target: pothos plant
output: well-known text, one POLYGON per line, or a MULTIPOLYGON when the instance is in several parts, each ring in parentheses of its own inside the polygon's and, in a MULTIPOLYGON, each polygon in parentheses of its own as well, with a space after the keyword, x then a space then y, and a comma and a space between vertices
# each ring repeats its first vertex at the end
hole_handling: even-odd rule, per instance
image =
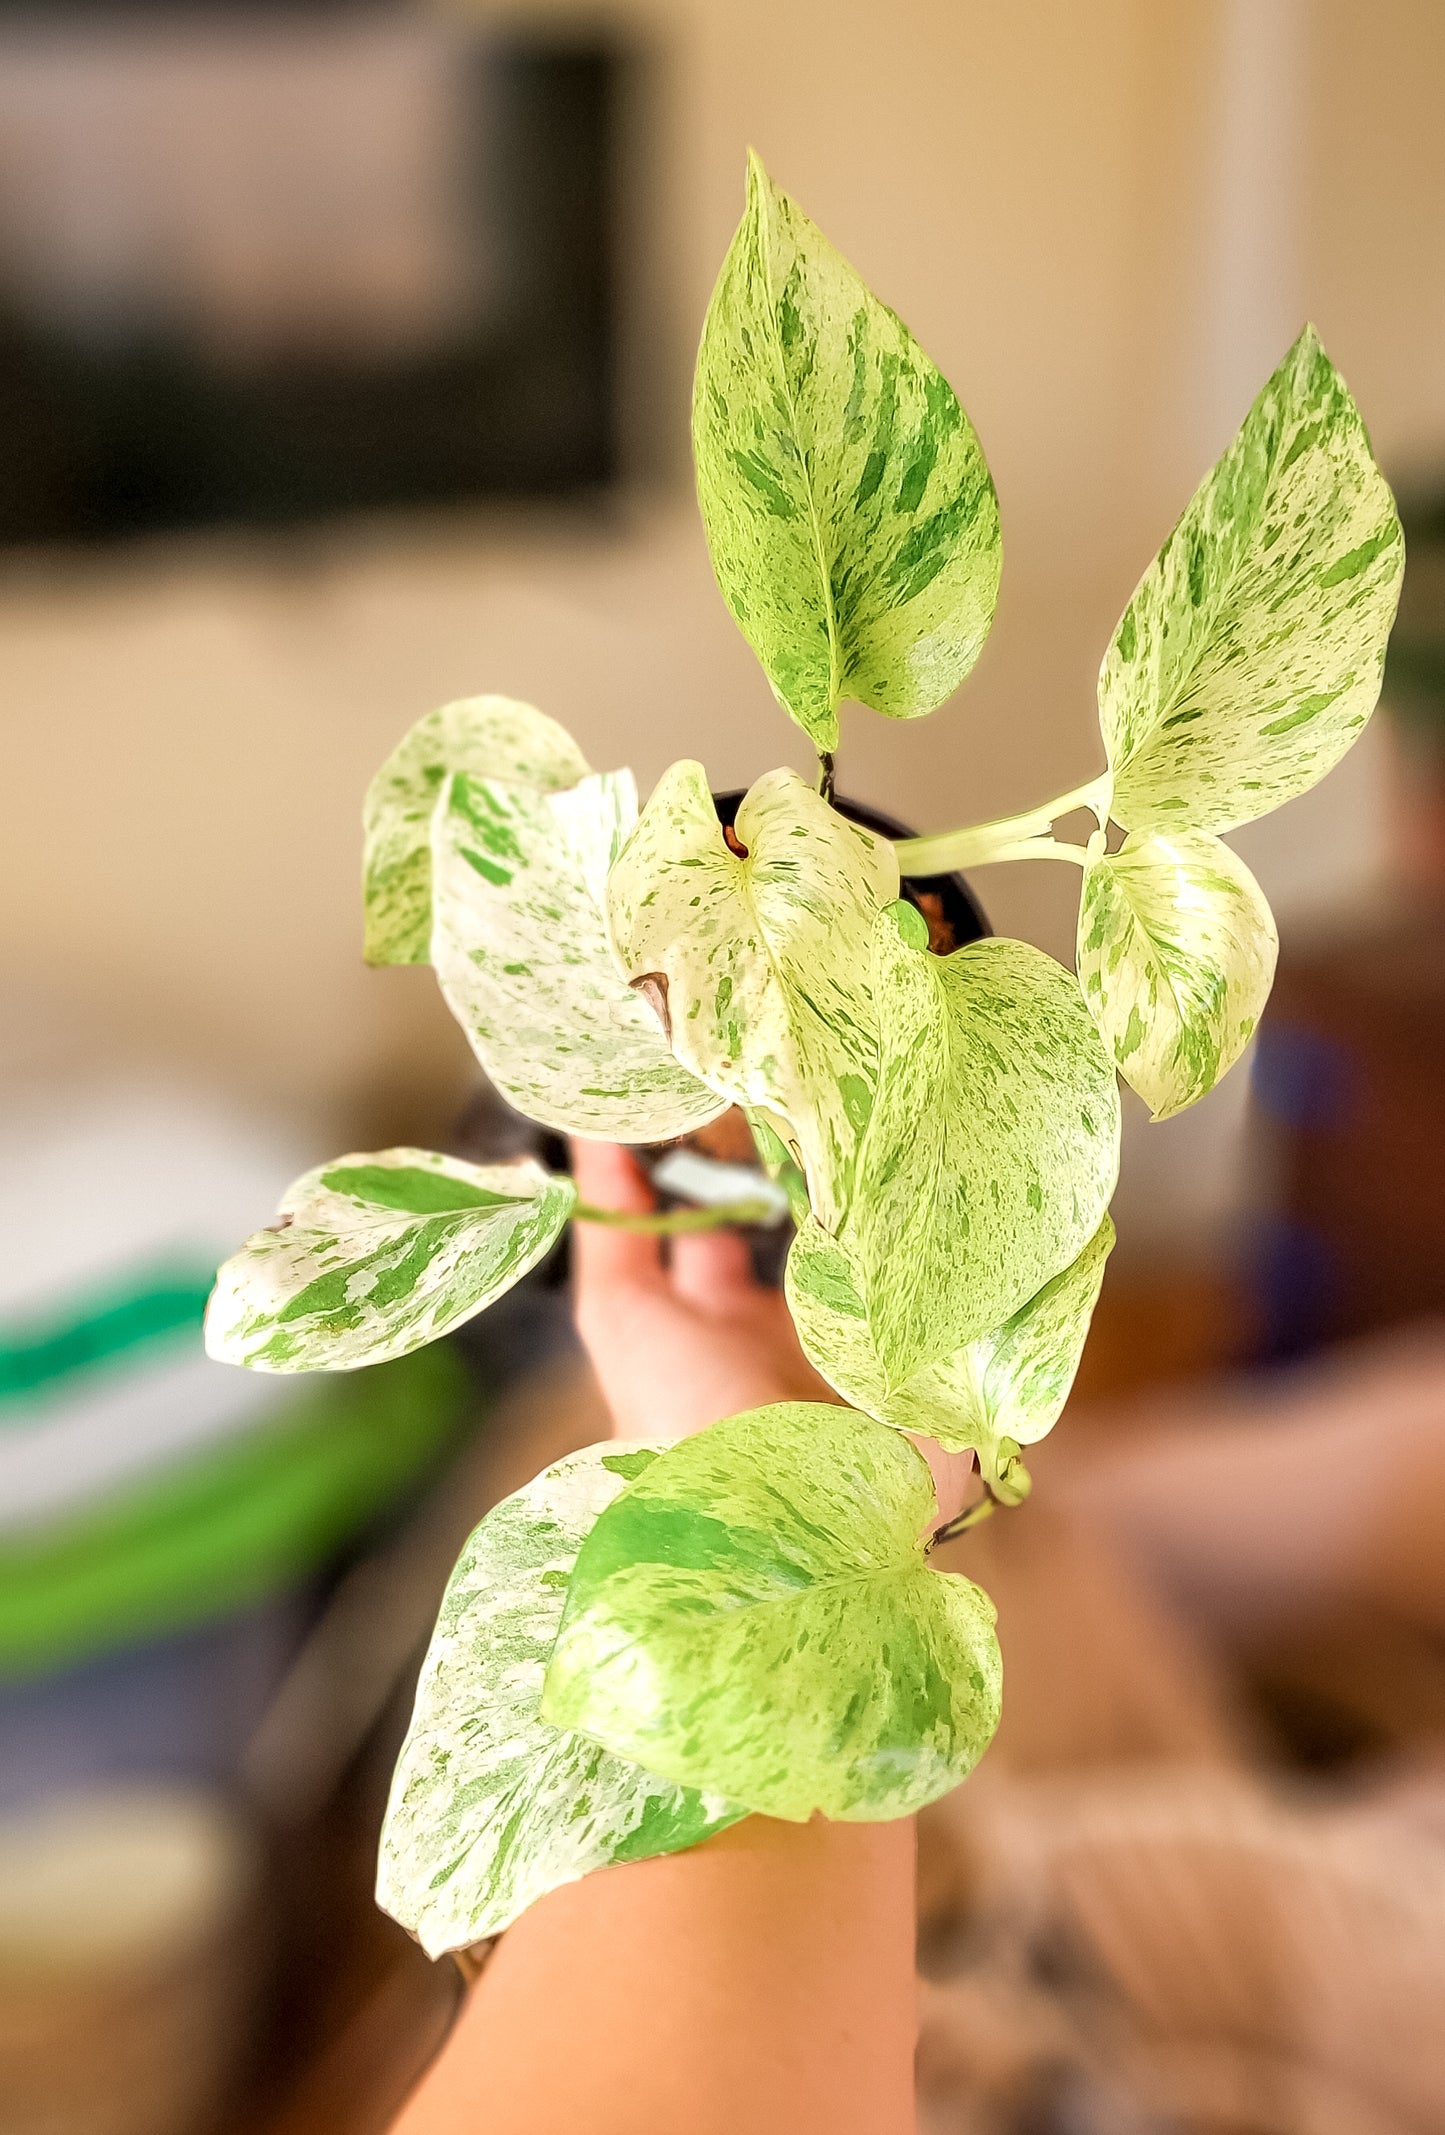
MULTIPOLYGON (((365 806, 366 957, 375 964, 429 962, 493 1085, 545 1128, 643 1145, 672 1140, 739 1106, 795 1220, 785 1291, 806 1356, 849 1406, 786 1404, 731 1417, 679 1444, 600 1445, 561 1462, 491 1512, 471 1538, 448 1586, 395 1781, 381 1849, 380 1901, 435 1954, 495 1934, 540 1894, 597 1867, 689 1846, 749 1812, 868 1820, 904 1816, 959 1782, 986 1747, 1000 1711, 1000 1660, 987 1596, 929 1561, 940 1521, 919 1438, 976 1455, 986 1502, 1018 1503, 1029 1487, 1021 1451, 1054 1424, 1073 1378, 1111 1242, 1121 1074, 1163 1119, 1202 1098, 1245 1049, 1271 986, 1277 935, 1257 882, 1220 836, 1303 792, 1342 757, 1374 706, 1404 558, 1397 516, 1354 403, 1311 328, 1290 349, 1133 594, 1103 660, 1098 693, 1106 769, 1025 815, 893 844, 831 805, 840 700, 904 720, 933 711, 969 673, 991 624, 1001 568, 997 499, 977 436, 951 387, 901 324, 753 159, 745 209, 707 313, 697 366, 692 428, 700 504, 719 586, 779 700, 818 750, 817 783, 781 768, 753 784, 726 835, 700 762, 675 763, 641 810, 629 771, 592 772, 567 732, 533 707, 492 695, 451 704, 419 721, 374 779, 365 806), (1082 874, 1076 974, 1026 942, 988 938, 940 955, 900 879, 1033 856, 1073 862, 1082 874), (1082 843, 1056 841, 1054 824, 1084 810, 1094 825, 1082 843)), ((341 1157, 294 1184, 279 1217, 222 1268, 207 1322, 212 1354, 265 1372, 355 1368, 405 1353, 456 1328, 522 1278, 576 1219, 666 1228, 758 1214, 754 1206, 632 1217, 579 1207, 573 1182, 530 1159, 485 1166, 407 1147, 341 1157)))

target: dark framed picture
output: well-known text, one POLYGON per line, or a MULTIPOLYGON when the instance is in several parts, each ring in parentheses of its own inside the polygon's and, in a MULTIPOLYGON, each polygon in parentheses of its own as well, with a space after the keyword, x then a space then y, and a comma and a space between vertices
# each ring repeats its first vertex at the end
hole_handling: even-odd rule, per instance
POLYGON ((0 519, 0 544, 95 542, 192 527, 290 525, 349 513, 504 497, 566 497, 605 488, 614 477, 615 125, 625 51, 599 36, 487 31, 412 7, 209 5, 153 7, 0 9, 0 519))

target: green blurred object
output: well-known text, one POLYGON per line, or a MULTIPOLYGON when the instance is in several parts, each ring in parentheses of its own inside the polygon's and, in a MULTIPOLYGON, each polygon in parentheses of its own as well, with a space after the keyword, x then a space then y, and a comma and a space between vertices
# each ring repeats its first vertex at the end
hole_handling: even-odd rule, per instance
POLYGON ((144 1639, 178 1632, 260 1601, 318 1569, 342 1543, 424 1471, 462 1421, 471 1387, 456 1353, 439 1345, 365 1371, 319 1380, 272 1422, 176 1465, 56 1524, 0 1538, 0 1682, 44 1673, 144 1639))
POLYGON ((85 1369, 110 1362, 147 1345, 196 1334, 215 1280, 213 1270, 176 1267, 149 1269, 141 1280, 126 1275, 77 1307, 61 1308, 17 1327, 0 1321, 0 1422, 8 1421, 5 1409, 85 1369))
POLYGON ((1428 754, 1445 757, 1445 489, 1401 507, 1408 557, 1397 623, 1388 648, 1385 678, 1385 704, 1402 729, 1428 754))

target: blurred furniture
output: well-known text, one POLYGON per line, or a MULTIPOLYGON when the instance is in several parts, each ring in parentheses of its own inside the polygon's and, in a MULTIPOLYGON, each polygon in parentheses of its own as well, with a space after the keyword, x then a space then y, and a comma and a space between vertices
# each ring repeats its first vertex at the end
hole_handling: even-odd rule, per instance
POLYGON ((1274 1127, 1278 1220, 1258 1259, 1265 1352, 1287 1356, 1332 1339, 1378 1330, 1445 1311, 1445 1140, 1440 1131, 1440 1062, 1445 1031, 1445 500, 1438 488, 1401 498, 1408 556, 1398 619, 1389 648, 1381 716, 1391 744, 1390 872, 1399 889, 1395 902, 1304 948, 1285 944, 1271 1001, 1259 1035, 1254 1087, 1259 1109, 1274 1127))
MULTIPOLYGON (((951 1838, 978 1862, 969 1958, 926 1990, 920 2069, 925 2135, 1008 2135, 1039 2127, 1096 2135, 1430 2135, 1445 2122, 1445 2067, 1439 2054, 1438 2013, 1445 2000, 1445 1844, 1405 1800, 1347 1807, 1300 1800, 1266 1779, 1195 1766, 1060 1774, 954 1796, 951 1838)), ((1434 1803, 1445 1803, 1445 1772, 1435 1773, 1434 1803)))
POLYGON ((1445 1135, 1442 1131, 1441 1059, 1445 1057, 1445 894, 1418 894, 1401 907, 1310 951, 1285 950, 1260 1037, 1254 1092, 1275 1133, 1278 1222, 1261 1260, 1260 1293, 1268 1351, 1289 1355, 1323 1342, 1445 1311, 1445 1135))
POLYGON ((1098 1422, 1089 1412, 1089 1404, 1111 1402, 1148 1389, 1207 1377, 1242 1365, 1253 1355, 1258 1341, 1257 1309, 1249 1284, 1232 1261, 1175 1259, 1151 1267, 1143 1255, 1110 1261, 1075 1383, 1070 1426, 1098 1422))
POLYGON ((998 1516, 949 1549, 946 1566, 977 1578, 996 1599, 1008 1694, 995 1746, 968 1783, 924 1814, 919 1828, 923 2001, 919 2127, 929 2135, 1432 2135, 1445 2123, 1438 2015, 1445 1993, 1445 1330, 1415 1329, 1248 1380, 1136 1395, 1127 1421, 1073 1415, 1038 1459, 1039 1486, 1024 1513, 998 1516))
POLYGON ((1395 745, 1393 811, 1396 872, 1415 889, 1445 896, 1445 491, 1438 486, 1400 497, 1406 543, 1406 566, 1397 620, 1388 648, 1383 705, 1395 745))

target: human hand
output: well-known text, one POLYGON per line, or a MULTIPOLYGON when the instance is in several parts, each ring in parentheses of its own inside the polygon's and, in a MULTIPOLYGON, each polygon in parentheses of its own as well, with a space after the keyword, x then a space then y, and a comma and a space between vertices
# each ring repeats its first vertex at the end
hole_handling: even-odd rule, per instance
MULTIPOLYGON (((782 1294, 756 1281, 745 1238, 726 1228, 662 1238, 579 1221, 573 1229, 576 1322, 620 1436, 676 1438, 748 1409, 784 1401, 839 1402, 839 1397, 805 1359, 782 1294)), ((632 1154, 619 1145, 579 1140, 573 1143, 573 1164, 580 1197, 597 1207, 646 1213, 656 1200, 632 1154)))

